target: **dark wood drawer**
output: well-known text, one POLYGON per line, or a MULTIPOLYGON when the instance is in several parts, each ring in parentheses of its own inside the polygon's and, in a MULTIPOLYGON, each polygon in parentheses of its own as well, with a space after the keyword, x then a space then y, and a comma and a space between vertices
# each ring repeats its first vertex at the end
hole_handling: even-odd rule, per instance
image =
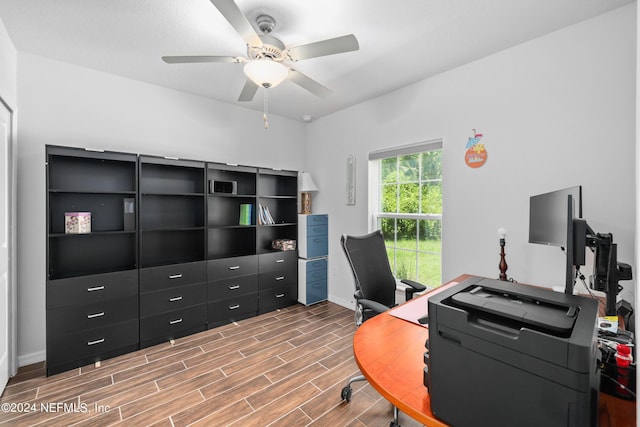
POLYGON ((271 271, 259 274, 259 289, 262 290, 278 287, 293 285, 297 285, 297 269, 290 266, 288 269, 280 271, 271 271))
POLYGON ((206 269, 204 260, 195 262, 178 264, 140 269, 140 292, 146 292, 153 291, 206 282, 206 269))
POLYGON ((195 285, 181 286, 169 289, 159 291, 144 293, 140 293, 140 317, 147 317, 158 314, 200 304, 206 301, 206 286, 203 282, 195 285))
POLYGON ((138 277, 137 270, 129 270, 119 272, 100 274, 48 281, 47 287, 47 309, 52 309, 64 307, 79 306, 96 303, 138 294, 138 277))
POLYGON ((47 336, 47 364, 53 366, 73 360, 78 360, 110 352, 119 348, 135 345, 138 343, 138 319, 98 328, 58 337, 47 336))
POLYGON ((207 307, 205 303, 200 305, 188 307, 172 311, 141 319, 140 324, 140 338, 141 342, 163 338, 167 340, 180 336, 183 331, 205 326, 207 321, 207 307))
POLYGON ((297 251, 281 251, 277 252, 273 252, 259 255, 259 269, 260 273, 270 271, 282 270, 287 269, 292 265, 295 270, 297 262, 297 251))
POLYGON ((295 283, 293 285, 276 287, 271 289, 263 290, 259 291, 259 314, 267 313, 274 310, 292 305, 297 302, 297 287, 295 283))
POLYGON ((211 301, 232 298, 250 293, 258 292, 258 277, 257 273, 252 275, 242 276, 225 279, 224 280, 210 281, 207 286, 208 300, 211 301))
POLYGON ((54 337, 76 333, 79 331, 98 328, 130 320, 137 320, 138 316, 138 298, 135 296, 106 301, 82 306, 47 310, 47 335, 54 337))
POLYGON ((208 260, 207 273, 209 281, 215 281, 238 276, 256 274, 258 270, 258 257, 254 255, 246 256, 212 260, 208 260))
POLYGON ((254 293, 219 301, 211 302, 208 305, 208 317, 211 324, 227 323, 256 315, 258 311, 258 293, 254 293))

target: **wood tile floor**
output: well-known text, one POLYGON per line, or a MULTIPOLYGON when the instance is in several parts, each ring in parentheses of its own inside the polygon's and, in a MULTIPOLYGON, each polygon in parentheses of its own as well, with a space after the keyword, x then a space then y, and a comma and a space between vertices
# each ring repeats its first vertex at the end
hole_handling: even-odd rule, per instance
MULTIPOLYGON (((23 412, 6 411, 7 405, 0 406, 0 426, 388 426, 392 418, 392 407, 368 383, 355 383, 351 403, 342 402, 339 394, 347 379, 359 373, 352 354, 353 312, 329 301, 310 307, 298 305, 165 343, 101 362, 100 368, 91 365, 46 378, 43 363, 21 368, 11 380, 0 399, 0 404, 9 404, 10 409, 22 409, 23 412)), ((401 413, 400 423, 404 427, 414 427, 420 424, 401 413)))

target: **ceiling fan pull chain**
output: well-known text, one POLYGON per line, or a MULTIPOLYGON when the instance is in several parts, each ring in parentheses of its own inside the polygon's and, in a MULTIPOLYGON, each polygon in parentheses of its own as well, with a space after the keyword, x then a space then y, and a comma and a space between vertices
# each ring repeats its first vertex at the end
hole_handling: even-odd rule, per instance
POLYGON ((268 93, 267 95, 268 89, 264 87, 263 92, 263 103, 264 101, 263 108, 263 119, 265 128, 267 131, 269 127, 267 113, 268 115, 268 93))

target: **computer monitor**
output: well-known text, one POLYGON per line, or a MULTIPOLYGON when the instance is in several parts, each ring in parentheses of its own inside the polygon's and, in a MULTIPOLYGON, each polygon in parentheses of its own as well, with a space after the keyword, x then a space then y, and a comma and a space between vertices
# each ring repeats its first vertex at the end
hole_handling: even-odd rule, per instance
POLYGON ((573 294, 576 266, 585 265, 586 233, 586 223, 582 218, 582 186, 576 186, 533 196, 530 197, 529 227, 529 243, 533 243, 560 247, 565 251, 566 257, 565 280, 565 293, 573 294))

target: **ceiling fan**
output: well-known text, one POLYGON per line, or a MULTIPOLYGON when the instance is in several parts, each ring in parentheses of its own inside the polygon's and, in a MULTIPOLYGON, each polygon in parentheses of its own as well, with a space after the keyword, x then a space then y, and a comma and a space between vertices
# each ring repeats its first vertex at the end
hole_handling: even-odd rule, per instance
POLYGON ((163 61, 170 64, 181 63, 239 63, 244 64, 244 71, 247 76, 246 82, 238 99, 241 102, 248 102, 252 100, 259 86, 266 88, 274 87, 286 78, 319 97, 325 97, 331 94, 331 90, 295 69, 291 64, 301 60, 359 50, 359 45, 356 37, 352 34, 288 48, 282 41, 270 35, 275 27, 275 21, 270 15, 261 15, 256 18, 257 27, 263 33, 258 35, 248 20, 233 0, 210 0, 213 4, 247 44, 247 57, 235 56, 162 56, 163 61))

